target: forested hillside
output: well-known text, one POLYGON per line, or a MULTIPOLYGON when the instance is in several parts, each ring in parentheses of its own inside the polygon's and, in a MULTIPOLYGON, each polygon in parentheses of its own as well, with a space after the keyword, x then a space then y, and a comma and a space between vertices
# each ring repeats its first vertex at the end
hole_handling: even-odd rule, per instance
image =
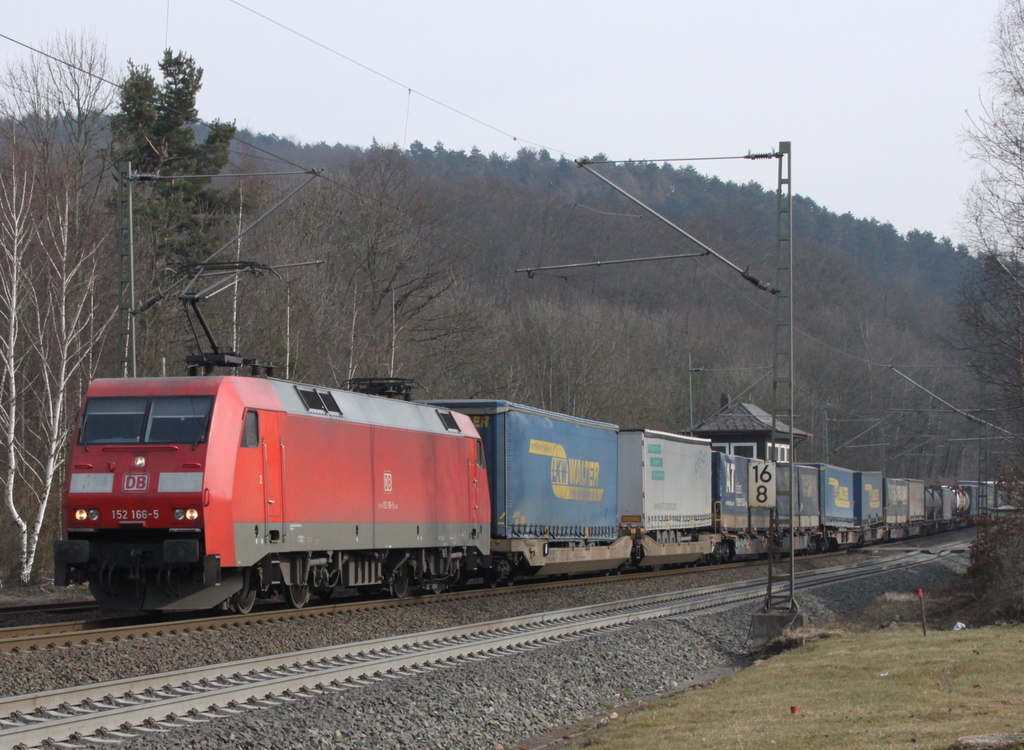
MULTIPOLYGON (((297 164, 325 168, 324 178, 293 199, 242 254, 284 260, 324 259, 325 267, 291 274, 290 350, 286 352, 286 294, 275 284, 246 282, 241 348, 288 364, 292 378, 337 384, 354 375, 415 377, 425 388, 419 396, 504 398, 628 426, 684 431, 695 423, 717 411, 722 393, 770 408, 773 300, 713 259, 701 258, 523 274, 516 269, 693 252, 696 248, 568 160, 524 149, 512 157, 410 145, 410 149, 293 144, 277 137, 242 133, 242 140, 297 164)), ((953 345, 958 283, 972 262, 966 250, 921 230, 902 236, 889 224, 834 213, 799 195, 794 208, 796 353, 798 426, 815 434, 797 456, 866 469, 885 465, 889 473, 931 477, 973 476, 978 471, 972 442, 979 430, 889 369, 890 364, 952 401, 974 407, 982 396, 953 345)), ((739 265, 766 280, 774 277, 775 185, 729 183, 665 163, 597 167, 609 178, 739 265)), ((236 166, 269 161, 262 151, 244 146, 233 159, 236 166)), ((262 189, 280 192, 287 177, 271 184, 264 179, 262 189)), ((149 343, 154 355, 167 349, 162 341, 149 343)))

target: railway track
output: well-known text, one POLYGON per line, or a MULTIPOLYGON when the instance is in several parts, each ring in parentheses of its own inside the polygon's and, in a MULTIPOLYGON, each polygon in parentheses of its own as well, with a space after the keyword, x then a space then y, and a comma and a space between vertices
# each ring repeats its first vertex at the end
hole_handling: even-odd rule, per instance
MULTIPOLYGON (((527 586, 503 588, 473 588, 449 593, 399 599, 381 598, 346 600, 296 610, 285 606, 272 605, 244 615, 211 613, 178 615, 162 614, 48 623, 0 628, 0 653, 8 653, 77 646, 142 638, 154 638, 231 627, 279 621, 299 620, 362 611, 414 606, 479 598, 508 596, 530 591, 600 585, 628 577, 624 575, 580 578, 542 582, 532 582, 527 586)), ((764 561, 755 560, 708 567, 680 568, 627 574, 630 580, 639 580, 677 575, 698 574, 710 570, 739 569, 764 565, 764 561)), ((848 555, 846 551, 817 555, 814 560, 848 555)), ((50 611, 44 606, 32 611, 45 612, 50 611)))
MULTIPOLYGON (((765 565, 764 560, 751 560, 707 567, 674 568, 615 576, 604 576, 537 582, 510 588, 473 588, 449 593, 403 598, 357 598, 308 607, 298 610, 281 605, 269 605, 246 615, 212 613, 154 614, 0 627, 0 653, 14 653, 144 638, 155 638, 232 627, 322 617, 354 612, 423 605, 477 598, 513 595, 526 591, 601 585, 611 581, 628 579, 637 580, 678 575, 691 575, 713 570, 740 569, 765 565)), ((96 610, 96 604, 88 602, 76 602, 0 608, 0 615, 15 611, 46 613, 96 610)), ((909 548, 882 545, 797 558, 799 561, 844 557, 856 552, 894 552, 909 548)))
MULTIPOLYGON (((227 663, 0 700, 0 744, 6 747, 77 746, 81 743, 110 742, 174 729, 220 717, 277 706, 327 692, 337 692, 435 669, 455 667, 469 660, 490 659, 622 628, 646 620, 712 611, 763 598, 766 581, 758 579, 538 614, 499 621, 227 663)), ((795 582, 799 590, 924 564, 952 551, 947 548, 930 555, 908 552, 837 567, 799 573, 795 582)))
POLYGON ((98 606, 95 601, 91 600, 55 602, 49 601, 0 606, 0 618, 11 615, 32 614, 59 614, 83 611, 97 610, 98 606))

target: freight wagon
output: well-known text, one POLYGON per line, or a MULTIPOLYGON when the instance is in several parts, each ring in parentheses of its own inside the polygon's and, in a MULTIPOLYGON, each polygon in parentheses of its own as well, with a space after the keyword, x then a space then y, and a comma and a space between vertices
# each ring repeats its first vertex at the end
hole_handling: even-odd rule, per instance
POLYGON ((893 539, 906 538, 909 534, 909 515, 910 505, 909 480, 892 478, 885 478, 883 482, 883 496, 885 524, 888 531, 888 538, 893 539))
POLYGON ((649 566, 695 562, 715 554, 722 537, 714 532, 711 494, 712 452, 709 440, 650 430, 620 430, 618 446, 618 494, 622 528, 635 537, 634 563, 649 566))
POLYGON ((883 479, 880 471, 854 472, 854 517, 862 532, 861 542, 867 542, 880 540, 886 537, 885 518, 883 503, 883 479))
POLYGON ((517 576, 567 574, 618 569, 633 558, 632 538, 619 533, 618 472, 619 441, 617 425, 586 420, 499 400, 441 400, 428 403, 469 416, 482 437, 491 497, 491 544, 495 580, 502 581, 517 576))

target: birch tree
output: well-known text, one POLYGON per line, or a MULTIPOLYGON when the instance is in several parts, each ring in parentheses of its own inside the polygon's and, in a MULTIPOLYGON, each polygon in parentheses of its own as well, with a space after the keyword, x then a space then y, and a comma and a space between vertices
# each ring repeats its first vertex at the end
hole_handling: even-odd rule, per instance
POLYGON ((4 243, 1 251, 0 318, 3 324, 3 407, 0 417, 7 463, 4 484, 5 507, 18 532, 18 579, 28 584, 35 571, 40 541, 57 535, 54 513, 47 513, 60 482, 61 462, 79 399, 99 360, 97 354, 113 312, 108 289, 99 290, 101 254, 113 229, 103 204, 105 189, 102 180, 110 165, 106 112, 114 100, 104 80, 111 77, 103 50, 89 39, 68 35, 52 40, 47 49, 52 58, 37 58, 9 68, 2 83, 9 95, 1 102, 5 125, 2 144, 10 166, 0 187, 0 197, 4 210, 4 243))
POLYGON ((30 534, 30 523, 16 503, 16 488, 23 448, 19 440, 20 407, 22 400, 20 374, 26 353, 22 340, 22 320, 26 306, 26 279, 25 260, 35 233, 32 224, 32 201, 35 191, 35 174, 25 162, 15 135, 7 133, 10 139, 0 175, 0 369, 2 376, 0 383, 0 445, 5 455, 3 482, 4 507, 16 527, 19 546, 18 566, 23 570, 28 560, 27 545, 30 534))

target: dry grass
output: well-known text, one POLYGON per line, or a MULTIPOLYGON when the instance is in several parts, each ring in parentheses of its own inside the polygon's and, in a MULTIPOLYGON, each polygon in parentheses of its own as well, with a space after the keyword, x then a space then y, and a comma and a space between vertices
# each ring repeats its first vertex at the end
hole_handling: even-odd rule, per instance
POLYGON ((856 635, 833 631, 828 636, 762 662, 708 688, 677 694, 578 740, 574 747, 644 750, 787 748, 828 748, 835 750, 873 748, 949 748, 960 736, 1024 731, 1024 698, 1021 657, 1024 652, 1024 626, 1004 626, 954 632, 930 631, 927 637, 911 625, 856 635))

